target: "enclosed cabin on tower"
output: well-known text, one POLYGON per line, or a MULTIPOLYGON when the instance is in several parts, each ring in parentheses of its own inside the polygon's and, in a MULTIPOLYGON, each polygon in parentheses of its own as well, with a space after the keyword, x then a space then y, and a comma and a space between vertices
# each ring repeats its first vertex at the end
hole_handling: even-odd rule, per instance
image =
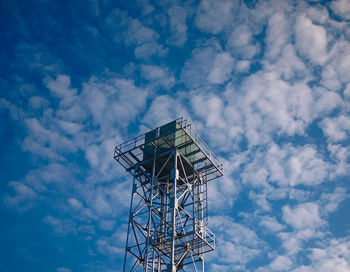
POLYGON ((207 181, 214 179, 223 175, 223 165, 186 120, 182 117, 169 123, 159 127, 122 144, 116 147, 114 157, 127 171, 131 171, 135 164, 140 165, 146 171, 151 173, 152 160, 156 151, 157 161, 160 165, 167 152, 176 148, 186 159, 197 172, 207 181))

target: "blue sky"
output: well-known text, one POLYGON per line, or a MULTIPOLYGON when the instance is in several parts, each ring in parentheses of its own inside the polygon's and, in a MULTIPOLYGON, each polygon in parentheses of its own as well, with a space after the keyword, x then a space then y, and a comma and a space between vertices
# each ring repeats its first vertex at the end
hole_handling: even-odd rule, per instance
POLYGON ((217 236, 216 251, 207 255, 206 271, 300 271, 350 271, 350 188, 349 184, 350 172, 350 1, 233 1, 215 0, 187 1, 156 1, 148 0, 126 1, 93 0, 77 1, 6 1, 0 3, 1 48, 0 55, 0 141, 1 146, 0 167, 0 271, 48 271, 61 272, 84 271, 121 271, 132 179, 113 159, 114 146, 150 129, 182 116, 187 117, 198 132, 224 163, 226 176, 209 184, 209 227, 217 236))

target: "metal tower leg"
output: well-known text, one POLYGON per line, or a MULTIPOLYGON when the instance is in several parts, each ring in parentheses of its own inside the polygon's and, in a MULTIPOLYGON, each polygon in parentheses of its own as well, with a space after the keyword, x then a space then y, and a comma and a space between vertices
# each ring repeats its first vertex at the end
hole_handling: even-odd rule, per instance
POLYGON ((123 271, 124 272, 125 272, 126 262, 127 255, 128 249, 128 245, 129 237, 131 222, 133 201, 133 197, 136 190, 135 177, 134 175, 133 179, 132 192, 130 204, 129 219, 128 221, 127 236, 125 250, 124 258, 123 271))
MULTIPOLYGON (((154 187, 155 172, 156 156, 156 149, 154 149, 152 168, 152 173, 150 191, 150 196, 147 205, 149 205, 149 210, 148 223, 147 230, 146 249, 146 254, 145 259, 144 272, 148 272, 148 268, 150 249, 150 241, 152 236, 151 233, 151 224, 153 203, 154 187)), ((154 262, 152 264, 152 272, 153 272, 154 262)), ((154 256, 154 251, 153 254, 154 256)))
POLYGON ((177 167, 177 159, 178 157, 177 150, 174 150, 174 167, 172 170, 171 177, 173 184, 173 193, 171 197, 172 201, 172 206, 171 204, 172 212, 172 217, 171 224, 172 228, 171 247, 171 264, 170 262, 171 271, 169 268, 169 272, 176 272, 175 259, 175 248, 176 228, 176 215, 178 207, 178 201, 176 193, 177 185, 178 172, 177 167))

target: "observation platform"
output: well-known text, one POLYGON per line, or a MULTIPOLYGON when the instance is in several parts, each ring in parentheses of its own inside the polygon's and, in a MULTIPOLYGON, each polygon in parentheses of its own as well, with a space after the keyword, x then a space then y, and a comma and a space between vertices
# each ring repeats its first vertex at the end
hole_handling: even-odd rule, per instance
POLYGON ((143 168, 143 170, 151 175, 153 158, 156 154, 156 160, 165 160, 168 153, 175 149, 179 150, 180 154, 187 160, 189 166, 194 168, 201 177, 208 181, 215 179, 219 177, 223 176, 223 165, 188 122, 182 117, 171 122, 125 142, 115 147, 114 159, 122 165, 127 171, 131 171, 137 165, 143 168))

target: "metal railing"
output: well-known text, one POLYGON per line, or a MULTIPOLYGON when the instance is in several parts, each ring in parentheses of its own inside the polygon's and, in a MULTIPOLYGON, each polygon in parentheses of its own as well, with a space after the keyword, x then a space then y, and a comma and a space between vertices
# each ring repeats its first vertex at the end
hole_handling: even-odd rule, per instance
POLYGON ((215 234, 201 221, 197 219, 195 219, 196 234, 202 239, 205 244, 205 245, 203 244, 204 247, 209 246, 213 251, 215 248, 215 234))
MULTIPOLYGON (((196 131, 192 127, 184 117, 181 117, 175 120, 178 125, 188 134, 193 141, 200 149, 203 153, 216 167, 223 175, 223 165, 216 156, 202 139, 196 131)), ((134 149, 147 143, 145 142, 146 134, 148 133, 144 133, 119 145, 115 149, 115 157, 119 155, 134 149)), ((155 129, 161 129, 159 127, 155 129)), ((174 132, 179 129, 177 129, 172 132, 174 132)), ((156 139, 151 139, 154 140, 156 139)))
POLYGON ((223 171, 223 165, 218 159, 216 156, 202 139, 196 131, 192 128, 191 124, 188 124, 186 119, 185 119, 182 117, 178 119, 182 119, 182 123, 180 124, 184 124, 182 127, 192 139, 198 146, 202 151, 217 168, 221 170, 222 173, 223 171))

